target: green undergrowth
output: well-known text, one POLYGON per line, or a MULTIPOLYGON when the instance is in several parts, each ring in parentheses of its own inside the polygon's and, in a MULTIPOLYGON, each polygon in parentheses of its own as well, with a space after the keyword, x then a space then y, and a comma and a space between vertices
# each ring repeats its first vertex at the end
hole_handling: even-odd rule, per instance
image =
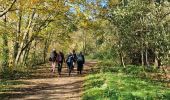
POLYGON ((6 68, 5 72, 0 66, 0 79, 11 80, 21 79, 22 77, 22 79, 25 78, 26 79, 27 78, 31 78, 32 71, 33 72, 34 72, 40 67, 44 66, 44 63, 41 63, 35 66, 29 65, 31 66, 27 65, 29 66, 24 65, 26 66, 22 65, 20 65, 13 67, 15 66, 13 66, 6 68))
POLYGON ((19 66, 15 67, 10 68, 10 67, 4 71, 1 70, 0 75, 0 79, 11 80, 19 79, 20 78, 24 78, 29 76, 31 71, 31 68, 22 66, 21 67, 19 66))
POLYGON ((15 90, 16 89, 12 86, 23 84, 29 84, 21 81, 15 80, 0 80, 0 92, 5 92, 9 91, 7 92, 15 90))
POLYGON ((145 79, 145 80, 140 78, 129 75, 122 73, 117 73, 105 72, 107 73, 103 73, 93 74, 86 77, 86 81, 84 84, 85 89, 83 97, 83 100, 159 100, 170 100, 170 89, 166 87, 165 87, 159 83, 153 83, 152 81, 145 79))
POLYGON ((123 68, 123 67, 116 64, 112 61, 107 61, 103 62, 100 62, 96 65, 97 69, 96 73, 91 74, 87 76, 86 75, 86 80, 84 84, 84 93, 82 99, 85 100, 170 100, 170 88, 166 86, 164 82, 157 80, 152 79, 149 75, 160 73, 161 73, 161 71, 152 67, 146 67, 131 65, 126 66, 126 68, 123 68))

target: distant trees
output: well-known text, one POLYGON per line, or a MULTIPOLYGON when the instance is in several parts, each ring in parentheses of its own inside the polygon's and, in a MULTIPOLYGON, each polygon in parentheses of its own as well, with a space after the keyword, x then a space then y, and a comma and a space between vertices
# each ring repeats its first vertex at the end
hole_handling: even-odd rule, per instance
POLYGON ((134 0, 130 1, 126 7, 122 6, 117 7, 113 6, 107 8, 108 10, 107 14, 103 17, 110 21, 111 24, 113 24, 115 31, 116 29, 115 35, 118 39, 116 44, 119 49, 119 55, 121 59, 122 64, 127 63, 122 59, 129 59, 132 64, 132 59, 139 60, 140 64, 142 65, 146 64, 144 65, 150 66, 154 61, 156 66, 161 66, 158 63, 166 64, 163 62, 165 61, 169 58, 166 58, 170 49, 169 47, 170 39, 169 37, 170 35, 168 27, 169 27, 169 18, 167 14, 169 13, 169 6, 168 8, 169 2, 167 2, 167 1, 160 5, 154 4, 151 5, 148 1, 137 1, 134 0), (139 58, 141 59, 136 59, 135 56, 141 57, 139 58), (167 16, 165 17, 163 19, 163 16, 167 16))
MULTIPOLYGON (((148 1, 149 0, 142 0, 144 1, 138 0, 109 0, 104 3, 99 1, 98 2, 92 1, 93 3, 89 2, 83 3, 80 7, 85 6, 83 10, 80 15, 86 15, 86 22, 91 23, 87 25, 89 28, 84 31, 87 35, 92 33, 95 38, 93 40, 96 46, 93 46, 96 53, 99 52, 103 56, 113 55, 113 56, 117 55, 120 60, 121 64, 125 67, 126 64, 136 64, 144 66, 145 65, 147 66, 154 65, 158 67, 162 64, 167 64, 169 58, 168 54, 170 49, 169 45, 170 41, 169 25, 169 7, 170 3, 166 0, 155 0, 157 1, 152 0, 148 1), (97 6, 91 6, 95 4, 97 6), (103 49, 106 53, 104 54, 103 49)), ((86 45, 91 45, 93 42, 86 42, 86 45)), ((79 20, 83 22, 85 20, 79 20)), ((103 57, 106 58, 108 57, 103 57)))

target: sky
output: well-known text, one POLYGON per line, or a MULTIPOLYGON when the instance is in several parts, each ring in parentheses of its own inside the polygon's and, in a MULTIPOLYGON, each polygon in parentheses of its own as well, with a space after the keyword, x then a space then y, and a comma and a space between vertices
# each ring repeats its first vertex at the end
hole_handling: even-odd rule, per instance
MULTIPOLYGON (((70 12, 75 13, 76 13, 75 5, 73 4, 68 3, 69 6, 73 6, 71 7, 70 8, 70 12)), ((100 0, 100 5, 103 7, 107 6, 107 0, 100 0)), ((91 3, 92 3, 96 4, 96 0, 86 0, 86 2, 91 3)), ((84 6, 80 4, 79 7, 80 7, 80 11, 82 11, 82 13, 85 8, 84 6)), ((97 0, 97 1, 98 1, 99 0, 97 0)))

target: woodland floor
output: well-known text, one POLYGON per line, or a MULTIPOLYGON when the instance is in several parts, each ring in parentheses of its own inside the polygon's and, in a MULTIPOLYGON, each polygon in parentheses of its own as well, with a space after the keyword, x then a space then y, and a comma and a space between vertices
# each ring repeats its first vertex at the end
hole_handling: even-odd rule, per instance
POLYGON ((57 73, 57 72, 53 74, 50 71, 50 66, 49 64, 45 64, 37 67, 39 68, 34 70, 29 74, 30 78, 21 79, 15 80, 11 80, 11 82, 14 81, 20 83, 18 84, 14 84, 10 85, 11 90, 0 92, 0 99, 3 100, 80 100, 82 95, 83 88, 83 84, 84 78, 88 73, 90 73, 93 68, 92 67, 97 63, 95 62, 87 62, 84 67, 84 70, 82 75, 77 75, 77 71, 76 73, 77 68, 75 67, 73 72, 69 78, 67 70, 65 64, 63 65, 62 74, 60 77, 57 73))

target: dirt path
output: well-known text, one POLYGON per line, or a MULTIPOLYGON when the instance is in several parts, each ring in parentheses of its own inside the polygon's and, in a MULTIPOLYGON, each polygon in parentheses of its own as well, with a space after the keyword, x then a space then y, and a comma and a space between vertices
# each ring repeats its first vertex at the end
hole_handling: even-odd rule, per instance
MULTIPOLYGON (((85 64, 84 71, 83 75, 77 75, 76 71, 75 70, 69 78, 67 71, 67 68, 64 66, 62 75, 59 77, 56 72, 55 74, 50 73, 50 68, 48 64, 40 66, 39 69, 34 70, 32 74, 30 79, 22 79, 16 80, 22 83, 17 85, 17 84, 12 86, 13 88, 9 93, 8 91, 6 92, 0 93, 3 98, 1 97, 2 99, 9 100, 80 100, 82 93, 84 77, 86 75, 89 73, 92 67, 97 62, 89 62, 85 64)), ((73 69, 76 70, 76 69, 77 68, 73 69)))

